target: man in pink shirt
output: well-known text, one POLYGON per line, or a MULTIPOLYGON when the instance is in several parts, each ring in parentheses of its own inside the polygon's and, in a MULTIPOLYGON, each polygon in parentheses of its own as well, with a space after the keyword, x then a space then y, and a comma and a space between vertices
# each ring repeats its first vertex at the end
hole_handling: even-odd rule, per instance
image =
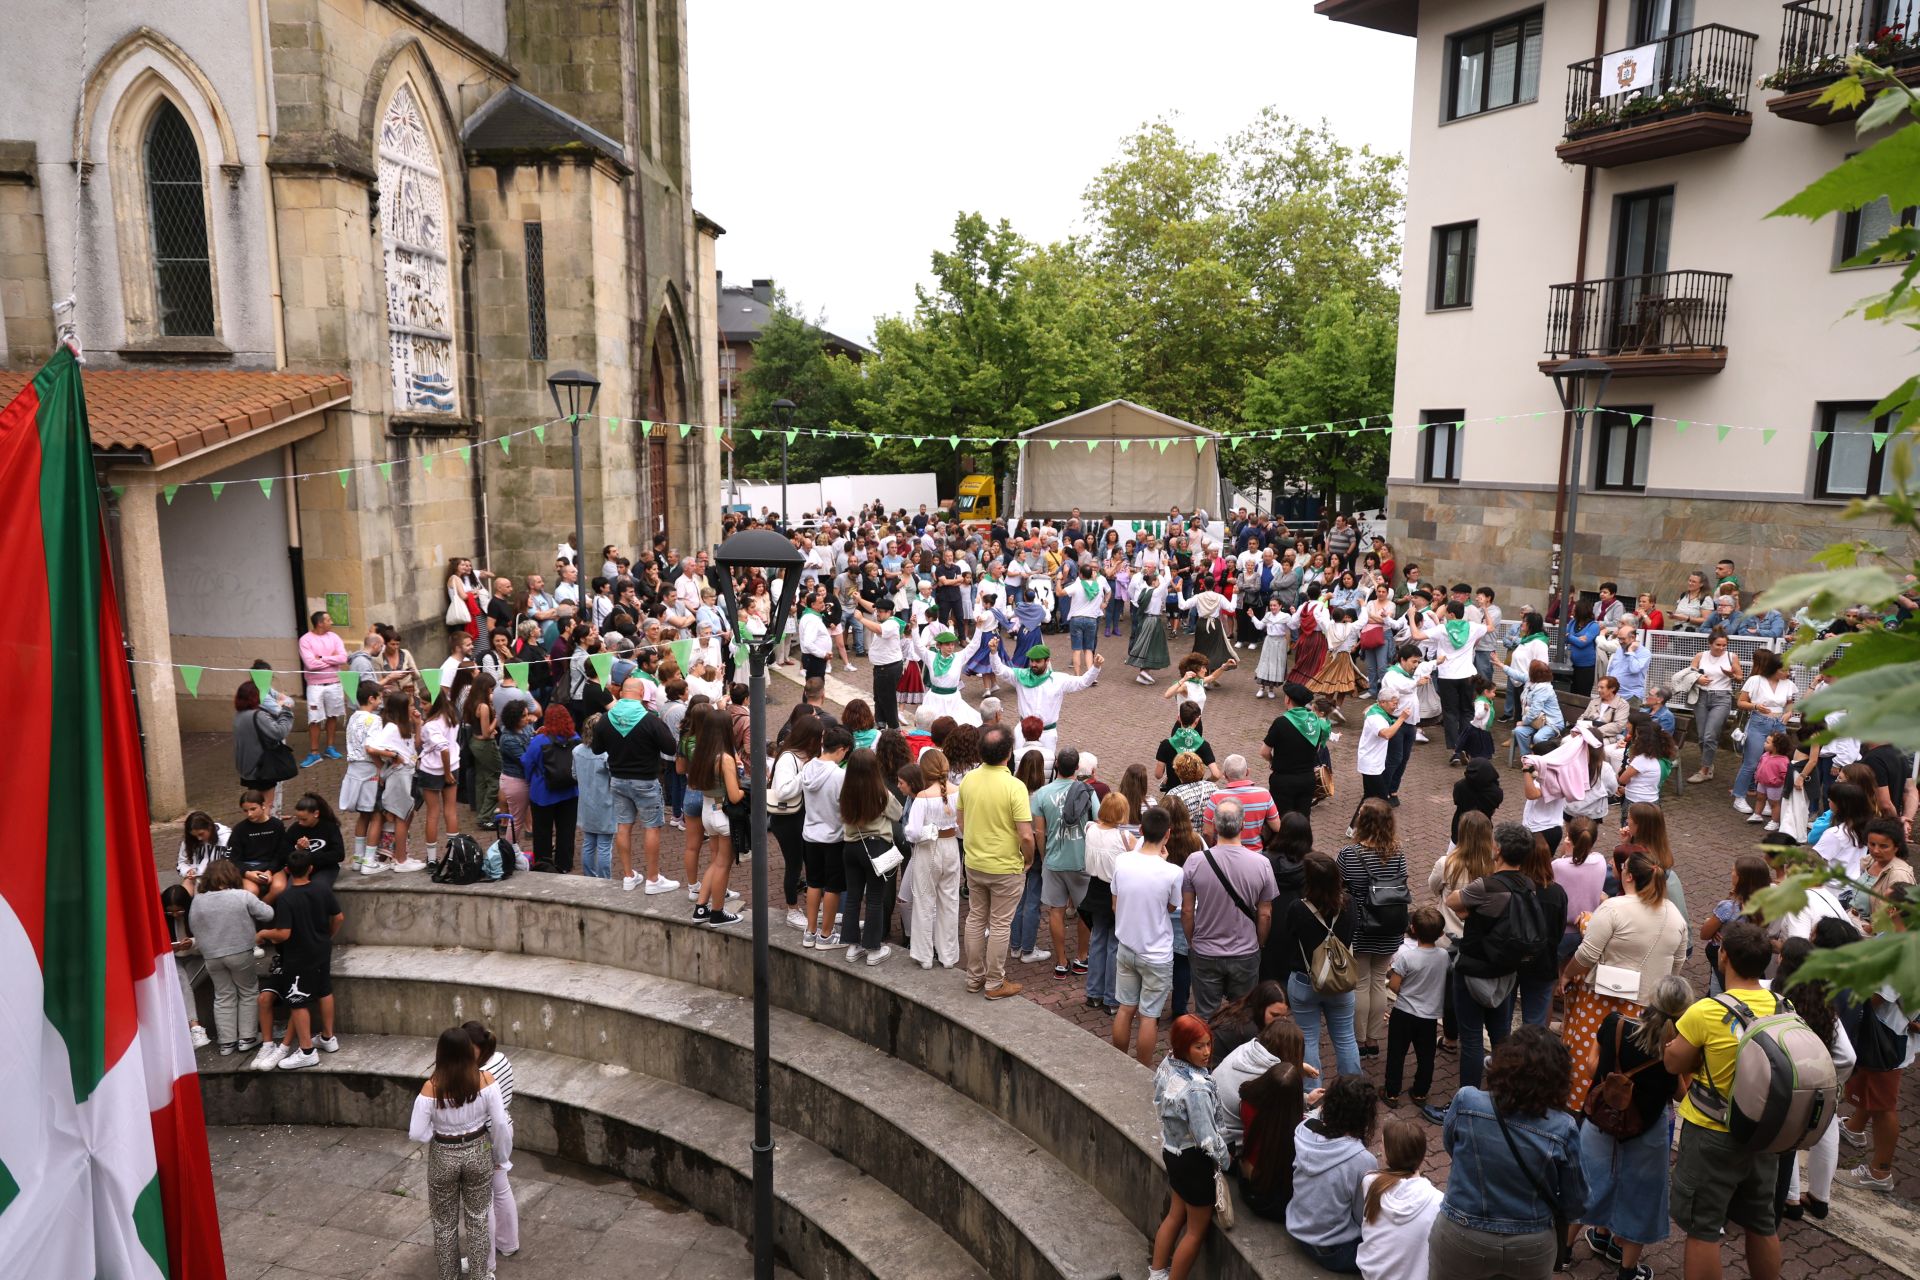
POLYGON ((302 768, 310 767, 324 759, 341 759, 341 754, 332 744, 336 723, 346 712, 339 672, 347 664, 348 655, 342 640, 333 630, 330 615, 318 610, 310 616, 310 630, 298 640, 298 651, 304 674, 308 712, 310 753, 302 762, 302 768))

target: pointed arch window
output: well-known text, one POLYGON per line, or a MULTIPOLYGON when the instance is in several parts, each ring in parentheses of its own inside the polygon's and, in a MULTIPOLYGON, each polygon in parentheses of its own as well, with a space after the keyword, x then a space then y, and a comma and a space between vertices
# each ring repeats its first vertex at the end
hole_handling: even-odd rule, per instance
POLYGON ((202 163, 195 135, 176 105, 163 98, 154 111, 144 143, 145 176, 160 331, 165 337, 214 336, 215 320, 202 163))
POLYGON ((404 82, 395 90, 381 122, 378 144, 378 181, 390 341, 390 363, 395 411, 402 413, 452 413, 456 408, 446 193, 438 154, 413 87, 404 82))

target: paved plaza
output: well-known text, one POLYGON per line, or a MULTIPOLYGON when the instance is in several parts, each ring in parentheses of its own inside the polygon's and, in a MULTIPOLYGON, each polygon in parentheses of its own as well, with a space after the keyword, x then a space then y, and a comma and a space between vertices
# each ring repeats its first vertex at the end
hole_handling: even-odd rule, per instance
MULTIPOLYGON (((1920 1276, 1920 1219, 1910 1207, 1920 1201, 1920 1143, 1904 1134, 1894 1165, 1897 1191, 1892 1199, 1835 1186, 1834 1214, 1823 1227, 1810 1221, 1785 1224, 1784 1241, 1787 1277, 1920 1276)), ((1172 720, 1172 704, 1160 697, 1165 683, 1149 688, 1134 683, 1121 640, 1103 639, 1108 666, 1099 687, 1067 697, 1061 720, 1061 741, 1097 753, 1100 778, 1112 784, 1131 761, 1148 762, 1172 720)), ((1734 857, 1752 847, 1759 829, 1733 815, 1723 782, 1690 787, 1683 798, 1667 797, 1677 863, 1695 922, 1725 893, 1734 857)), ((1460 772, 1447 767, 1437 724, 1428 727, 1433 744, 1416 748, 1405 780, 1398 819, 1417 901, 1424 901, 1427 870, 1446 851, 1452 784, 1460 772)), ((1228 675, 1206 704, 1205 735, 1220 756, 1237 751, 1249 756, 1257 780, 1266 776, 1257 747, 1282 704, 1254 699, 1249 660, 1247 670, 1228 675)), ((193 735, 187 743, 187 774, 192 802, 226 821, 237 814, 238 787, 231 775, 231 745, 225 735, 193 735)), ((1088 1035, 1091 1052, 1113 1052, 1091 1041, 1111 1026, 1106 1014, 1085 1008, 1082 979, 1055 978, 1050 963, 1010 968, 1030 997, 1088 1035)), ((1315 811, 1316 847, 1334 853, 1359 790, 1352 754, 1364 701, 1350 700, 1347 726, 1333 745, 1339 795, 1315 811)), ((221 1157, 227 1130, 216 1134, 215 1166, 222 1171, 222 1218, 231 1217, 227 1188, 262 1178, 221 1157)), ((1506 797, 1496 820, 1517 820, 1521 805, 1519 771, 1505 768, 1505 733, 1498 733, 1506 797)), ((1679 1275, 1682 1243, 1677 1235, 1645 1255, 1658 1275, 1679 1275)), ((777 675, 770 683, 770 720, 778 723, 797 699, 797 685, 777 675)), ((337 793, 342 765, 330 762, 308 770, 301 780, 330 799, 337 793)), ((829 691, 837 698, 871 692, 866 663, 852 674, 837 673, 829 691)), ((1441 1054, 1432 1097, 1443 1105, 1458 1079, 1454 1055, 1441 1054)), ((1920 1084, 1910 1075, 1904 1084, 1902 1114, 1908 1136, 1920 1120, 1920 1084)), ((682 839, 669 829, 663 842, 663 867, 677 876, 682 839)), ((170 869, 178 828, 156 829, 156 851, 170 869)), ((1582 1245, 1576 1276, 1611 1278, 1612 1269, 1591 1259, 1582 1245)), ((1702 991, 1706 975, 1703 949, 1697 948, 1685 974, 1702 991)), ((349 1152, 385 1141, 404 1146, 398 1135, 362 1135, 349 1152)), ((1728 1276, 1746 1276, 1737 1248, 1728 1251, 1728 1276)), ((413 1275, 414 1271, 326 1271, 330 1275, 413 1275)), ((1427 1172, 1444 1183, 1446 1159, 1436 1155, 1427 1172)), ((770 879, 778 895, 781 863, 775 847, 770 879)), ((1379 1082, 1382 1062, 1364 1059, 1366 1072, 1379 1082)), ((239 1277, 300 1275, 306 1272, 242 1272, 239 1277)), ((749 875, 741 866, 733 882, 745 894, 749 875)), ((927 980, 959 982, 959 976, 936 970, 927 980)), ((1190 646, 1184 636, 1172 644, 1176 661, 1190 646)), ((1684 761, 1688 773, 1698 764, 1691 745, 1684 761)), ((295 729, 295 746, 304 751, 303 727, 295 729)), ((821 963, 845 963, 836 951, 821 963)), ((1855 1161, 1843 1150, 1842 1173, 1855 1161)), ((785 911, 775 902, 776 930, 785 911)), ((580 1280, 599 1272, 569 1271, 580 1280)), ((893 964, 910 963, 902 952, 893 964)))

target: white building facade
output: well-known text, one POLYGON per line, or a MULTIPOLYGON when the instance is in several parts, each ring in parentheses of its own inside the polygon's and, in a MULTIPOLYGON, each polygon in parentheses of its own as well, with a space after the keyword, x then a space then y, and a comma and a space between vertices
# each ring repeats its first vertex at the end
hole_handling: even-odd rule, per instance
POLYGON ((1671 603, 1690 570, 1731 558, 1749 590, 1806 567, 1811 553, 1861 527, 1838 519, 1847 501, 1888 483, 1889 446, 1867 410, 1915 369, 1910 333, 1845 315, 1855 301, 1886 286, 1895 267, 1846 268, 1839 264, 1913 210, 1874 209, 1817 224, 1766 215, 1860 146, 1852 124, 1810 106, 1847 52, 1897 23, 1914 38, 1879 44, 1880 53, 1920 70, 1920 0, 1559 0, 1551 6, 1498 0, 1321 0, 1326 16, 1418 40, 1394 421, 1435 424, 1394 435, 1388 525, 1401 564, 1420 562, 1424 578, 1494 586, 1507 603, 1545 605, 1565 512, 1572 425, 1547 374, 1573 358, 1600 359, 1613 367, 1602 405, 1584 433, 1571 579, 1587 595, 1604 579, 1671 603))

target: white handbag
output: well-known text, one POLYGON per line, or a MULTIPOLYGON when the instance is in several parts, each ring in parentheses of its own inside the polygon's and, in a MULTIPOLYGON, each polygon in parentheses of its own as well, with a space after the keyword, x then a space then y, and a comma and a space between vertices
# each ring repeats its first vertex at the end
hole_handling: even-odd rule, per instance
POLYGON ((1595 994, 1639 1004, 1642 973, 1662 941, 1665 930, 1664 925, 1645 953, 1639 966, 1633 967, 1605 964, 1598 964, 1591 973, 1591 988, 1595 994))

